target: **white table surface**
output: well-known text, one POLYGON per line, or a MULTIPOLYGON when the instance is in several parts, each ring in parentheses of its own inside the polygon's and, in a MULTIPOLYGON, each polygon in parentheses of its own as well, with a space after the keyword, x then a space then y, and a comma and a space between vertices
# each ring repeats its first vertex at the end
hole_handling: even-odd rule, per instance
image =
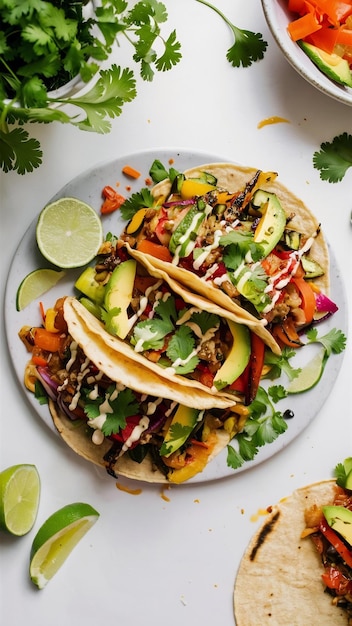
MULTIPOLYGON (((258 512, 291 492, 294 488, 331 476, 335 464, 352 453, 351 352, 349 344, 340 373, 328 399, 316 418, 288 447, 257 467, 220 481, 170 488, 163 499, 160 486, 137 485, 143 490, 138 496, 118 490, 114 480, 76 456, 39 420, 19 387, 12 369, 3 327, 1 334, 1 373, 0 468, 23 462, 36 464, 41 477, 42 491, 37 523, 29 535, 19 539, 0 535, 0 622, 6 626, 16 626, 24 620, 28 626, 48 626, 115 623, 124 626, 146 623, 156 626, 234 624, 232 601, 234 581, 243 550, 263 518, 258 512), (28 579, 29 550, 37 528, 52 512, 73 501, 89 501, 102 516, 43 592, 37 590, 28 579)), ((352 109, 320 93, 298 76, 280 53, 267 28, 259 0, 233 3, 229 0, 217 0, 216 4, 238 26, 262 33, 269 45, 264 60, 244 69, 233 69, 224 56, 233 39, 225 24, 206 7, 192 0, 165 0, 170 17, 165 30, 176 28, 183 52, 182 62, 169 73, 158 74, 151 84, 138 80, 138 99, 125 106, 122 116, 113 122, 110 135, 98 135, 55 123, 33 127, 45 153, 42 166, 29 175, 1 174, 1 288, 3 293, 11 261, 22 235, 43 206, 63 185, 92 166, 128 154, 151 148, 185 149, 215 154, 240 163, 279 172, 280 180, 306 202, 320 220, 336 256, 351 304, 351 251, 352 169, 338 185, 322 181, 312 163, 313 152, 340 133, 352 131, 352 109), (260 120, 277 115, 290 121, 258 128, 260 120)), ((129 65, 129 49, 123 45, 115 54, 116 62, 129 65)), ((124 485, 136 487, 132 482, 121 480, 124 485)))

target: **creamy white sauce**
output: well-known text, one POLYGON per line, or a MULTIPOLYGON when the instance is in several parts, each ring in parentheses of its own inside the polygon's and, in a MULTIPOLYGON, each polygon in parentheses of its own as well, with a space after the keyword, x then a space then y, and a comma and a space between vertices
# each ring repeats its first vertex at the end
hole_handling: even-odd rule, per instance
POLYGON ((143 432, 148 428, 150 420, 145 414, 140 420, 138 425, 136 425, 132 432, 130 436, 123 445, 121 450, 120 455, 127 451, 131 447, 133 443, 139 440, 143 432))

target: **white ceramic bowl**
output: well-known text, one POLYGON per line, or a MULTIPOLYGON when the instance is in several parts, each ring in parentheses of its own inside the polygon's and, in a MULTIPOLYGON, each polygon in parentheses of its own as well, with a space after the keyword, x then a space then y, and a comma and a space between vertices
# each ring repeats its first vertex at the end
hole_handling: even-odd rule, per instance
POLYGON ((268 26, 276 42, 283 53, 287 60, 300 75, 320 91, 342 103, 352 106, 352 89, 335 83, 324 75, 305 54, 299 45, 292 41, 287 31, 288 24, 292 19, 292 14, 287 10, 287 0, 261 0, 264 13, 268 26))

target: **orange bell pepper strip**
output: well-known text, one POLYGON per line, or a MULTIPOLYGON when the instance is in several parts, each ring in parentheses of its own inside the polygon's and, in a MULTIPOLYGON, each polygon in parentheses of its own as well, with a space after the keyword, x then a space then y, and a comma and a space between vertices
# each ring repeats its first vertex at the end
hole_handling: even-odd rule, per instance
POLYGON ((319 24, 315 15, 311 13, 306 13, 306 14, 289 23, 287 28, 291 38, 294 41, 298 41, 304 39, 308 36, 314 33, 322 28, 321 24, 319 24))
POLYGON ((172 257, 170 252, 168 248, 160 244, 157 244, 146 239, 142 239, 141 241, 137 243, 137 250, 143 253, 148 254, 154 257, 167 262, 172 262, 172 257))
POLYGON ((55 333, 50 332, 43 328, 37 327, 34 332, 34 344, 38 347, 45 351, 50 352, 58 352, 60 348, 61 344, 61 339, 59 335, 55 333))
POLYGON ((305 316, 307 325, 311 323, 316 309, 316 304, 314 292, 309 283, 303 278, 294 277, 292 280, 293 283, 296 287, 299 292, 302 302, 301 308, 303 309, 305 316))

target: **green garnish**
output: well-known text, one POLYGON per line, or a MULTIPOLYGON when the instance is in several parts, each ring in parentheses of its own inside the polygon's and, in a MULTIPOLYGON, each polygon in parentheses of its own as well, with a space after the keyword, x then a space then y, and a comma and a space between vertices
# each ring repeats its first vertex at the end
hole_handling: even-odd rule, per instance
POLYGON ((237 470, 246 461, 253 460, 260 447, 273 442, 281 434, 287 430, 287 424, 281 412, 276 411, 274 406, 270 399, 270 395, 275 403, 276 397, 281 400, 281 392, 276 391, 272 392, 269 387, 267 392, 263 387, 259 387, 256 398, 249 406, 250 414, 241 433, 236 434, 233 440, 236 442, 236 448, 232 445, 228 444, 227 465, 237 470))
POLYGON ((126 388, 119 392, 114 400, 111 399, 111 395, 115 392, 115 385, 111 385, 107 390, 104 398, 99 397, 95 400, 87 398, 87 402, 84 407, 85 412, 87 415, 88 419, 93 420, 100 415, 100 405, 108 401, 109 405, 111 409, 111 413, 108 413, 105 421, 101 429, 104 435, 108 436, 114 433, 117 433, 125 428, 126 424, 126 418, 138 414, 139 410, 139 405, 133 391, 126 388))
POLYGON ((313 166, 320 171, 320 178, 329 182, 334 183, 340 182, 344 177, 347 171, 352 165, 352 135, 346 132, 336 137, 330 142, 325 142, 321 144, 320 151, 316 151, 313 156, 313 166))
POLYGON ((142 188, 139 192, 133 193, 121 206, 119 212, 121 216, 124 220, 130 220, 139 209, 144 208, 149 208, 153 207, 154 203, 154 199, 149 189, 147 188, 142 188))
POLYGON ((83 1, 60 0, 60 8, 44 0, 3 0, 0 4, 0 15, 2 26, 0 37, 0 61, 2 69, 0 76, 0 165, 5 172, 16 170, 20 175, 32 171, 42 163, 42 152, 39 141, 30 137, 28 131, 21 127, 27 122, 46 122, 57 121, 71 124, 83 130, 107 133, 111 127, 110 120, 121 115, 123 105, 136 98, 136 81, 132 70, 114 65, 109 69, 100 71, 98 81, 90 91, 80 98, 52 97, 50 92, 80 73, 83 82, 88 82, 99 70, 98 62, 107 59, 117 38, 124 35, 133 48, 132 60, 139 64, 141 78, 146 81, 152 81, 155 71, 168 71, 181 60, 180 46, 174 30, 167 38, 162 37, 161 26, 168 18, 165 5, 156 0, 141 0, 129 11, 127 0, 102 0, 92 17, 88 19, 83 16, 83 1), (74 111, 70 114, 57 107, 51 108, 56 104, 69 104, 74 111))
POLYGON ((232 31, 235 40, 233 45, 228 50, 226 56, 227 59, 233 67, 248 67, 254 62, 263 59, 268 43, 262 39, 262 33, 255 33, 251 31, 239 28, 232 23, 218 8, 204 0, 196 0, 199 2, 207 6, 213 10, 222 18, 232 31))
POLYGON ((336 478, 336 482, 340 487, 345 488, 348 475, 350 475, 352 471, 352 457, 347 457, 342 463, 338 463, 335 468, 334 473, 336 478))
POLYGON ((296 353, 296 351, 289 347, 285 346, 282 350, 281 355, 274 354, 272 351, 266 350, 264 360, 265 364, 270 366, 270 370, 265 377, 272 380, 280 377, 283 371, 287 376, 290 381, 297 377, 301 370, 300 368, 295 368, 291 365, 290 360, 296 353))
POLYGON ((154 183, 156 184, 164 180, 169 179, 172 183, 176 177, 180 172, 173 168, 166 169, 164 165, 160 162, 162 161, 156 159, 154 160, 150 169, 149 174, 154 183))
POLYGON ((318 332, 316 328, 312 328, 307 331, 306 336, 307 334, 308 343, 318 343, 322 344, 325 348, 326 356, 330 356, 332 353, 336 354, 340 354, 345 349, 347 340, 345 335, 341 330, 334 328, 332 329, 325 335, 318 337, 318 332))

